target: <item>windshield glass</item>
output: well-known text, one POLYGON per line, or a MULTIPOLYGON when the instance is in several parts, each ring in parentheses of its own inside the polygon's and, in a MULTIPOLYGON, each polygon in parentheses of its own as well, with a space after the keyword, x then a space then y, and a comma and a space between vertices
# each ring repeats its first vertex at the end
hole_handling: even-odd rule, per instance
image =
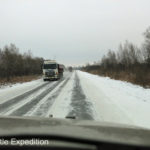
POLYGON ((56 69, 57 65, 55 64, 44 64, 43 67, 43 69, 56 69))

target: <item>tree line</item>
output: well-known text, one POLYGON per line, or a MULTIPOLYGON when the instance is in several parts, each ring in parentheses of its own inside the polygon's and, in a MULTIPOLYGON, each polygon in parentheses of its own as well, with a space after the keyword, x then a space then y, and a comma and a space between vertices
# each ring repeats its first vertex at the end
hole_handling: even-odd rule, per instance
POLYGON ((98 62, 92 65, 89 65, 89 64, 84 67, 82 67, 82 70, 89 72, 95 73, 100 75, 107 76, 111 77, 111 78, 124 80, 138 84, 144 86, 150 85, 150 27, 145 31, 144 36, 145 40, 144 42, 140 48, 133 44, 133 43, 126 41, 124 44, 120 44, 120 45, 117 52, 110 50, 108 51, 107 55, 103 56, 103 57, 99 63, 98 62))
POLYGON ((43 62, 43 58, 35 57, 33 57, 31 52, 29 51, 26 53, 22 54, 20 53, 18 48, 13 44, 8 45, 10 46, 5 46, 4 48, 0 49, 0 78, 7 78, 7 80, 10 80, 11 77, 20 76, 30 75, 41 74, 42 72, 41 66, 43 62))

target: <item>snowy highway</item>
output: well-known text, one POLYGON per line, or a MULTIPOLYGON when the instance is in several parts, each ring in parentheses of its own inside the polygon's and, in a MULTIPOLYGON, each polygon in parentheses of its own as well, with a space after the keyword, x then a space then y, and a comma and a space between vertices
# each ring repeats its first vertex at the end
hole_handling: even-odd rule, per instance
POLYGON ((19 83, 10 87, 8 86, 0 88, 0 115, 7 116, 33 116, 48 117, 51 115, 56 118, 64 118, 67 116, 76 116, 77 119, 88 120, 93 120, 134 125, 150 128, 150 122, 149 118, 150 110, 150 89, 145 89, 139 86, 133 85, 129 83, 110 79, 111 78, 102 77, 79 71, 71 72, 65 72, 64 77, 57 81, 47 81, 45 82, 41 79, 25 83, 19 83))
POLYGON ((14 96, 14 90, 8 92, 8 93, 6 91, 6 98, 8 94, 12 95, 13 98, 8 98, 10 99, 6 100, 4 95, 3 94, 3 99, 0 103, 0 114, 2 115, 19 116, 38 116, 47 117, 51 115, 51 113, 54 117, 58 117, 75 116, 81 119, 93 119, 92 114, 90 110, 90 106, 88 102, 86 102, 84 94, 83 94, 80 86, 79 79, 77 73, 70 73, 68 72, 64 74, 64 77, 57 81, 50 81, 44 82, 42 79, 37 81, 38 86, 34 88, 29 86, 28 90, 23 92, 19 93, 15 91, 18 95, 14 96), (70 105, 72 109, 68 109, 69 105, 70 105), (75 82, 75 86, 73 86, 74 84, 74 80, 75 82))

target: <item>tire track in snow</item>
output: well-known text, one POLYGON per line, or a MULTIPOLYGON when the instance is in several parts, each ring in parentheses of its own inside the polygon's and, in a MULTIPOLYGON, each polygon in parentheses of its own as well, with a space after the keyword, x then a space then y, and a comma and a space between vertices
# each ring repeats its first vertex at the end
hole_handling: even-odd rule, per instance
POLYGON ((55 100, 59 95, 63 89, 70 79, 72 77, 67 78, 63 83, 63 84, 58 87, 58 90, 57 88, 55 92, 50 95, 48 95, 43 99, 42 103, 33 110, 28 115, 28 113, 24 116, 45 116, 45 117, 47 116, 47 112, 48 112, 50 108, 53 104, 55 100))
POLYGON ((29 95, 31 96, 24 99, 18 103, 14 105, 12 105, 7 109, 0 114, 5 115, 9 116, 7 115, 9 115, 24 105, 29 102, 36 97, 42 93, 44 93, 42 92, 46 90, 44 89, 47 89, 54 85, 55 83, 56 85, 56 82, 52 82, 54 83, 49 84, 43 88, 42 88, 31 95, 29 95))
POLYGON ((32 100, 28 102, 16 110, 10 114, 8 115, 13 116, 21 116, 25 115, 28 111, 31 111, 29 110, 33 108, 32 107, 36 105, 38 103, 49 93, 61 83, 64 79, 63 77, 61 80, 60 78, 60 80, 55 83, 57 84, 55 84, 49 88, 47 89, 39 95, 36 97, 32 99, 30 99, 32 100))
POLYGON ((54 103, 51 106, 47 113, 45 117, 50 117, 48 116, 53 115, 54 118, 65 118, 70 111, 70 107, 72 95, 73 87, 74 79, 74 75, 75 75, 73 71, 71 74, 71 76, 69 80, 65 86, 59 94, 55 99, 54 103))
POLYGON ((49 84, 51 83, 49 82, 46 83, 41 85, 29 91, 25 92, 25 93, 15 97, 11 99, 6 101, 7 102, 2 102, 4 103, 0 104, 0 113, 2 113, 11 107, 13 106, 11 105, 15 105, 19 103, 25 99, 26 98, 30 97, 31 95, 39 90, 49 84))
POLYGON ((92 112, 91 107, 92 104, 86 100, 86 97, 83 92, 82 87, 81 87, 79 78, 77 74, 78 73, 75 73, 75 77, 74 81, 75 83, 74 85, 72 97, 71 104, 72 109, 68 115, 69 116, 76 116, 78 120, 79 119, 88 120, 93 120, 93 116, 92 112))

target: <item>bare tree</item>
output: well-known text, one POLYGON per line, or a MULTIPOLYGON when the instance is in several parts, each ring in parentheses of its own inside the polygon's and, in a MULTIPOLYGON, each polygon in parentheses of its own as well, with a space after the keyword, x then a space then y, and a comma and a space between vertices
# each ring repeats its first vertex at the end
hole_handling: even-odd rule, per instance
POLYGON ((144 53, 146 63, 149 65, 150 65, 150 27, 149 27, 144 34, 145 38, 145 42, 143 48, 144 46, 144 51, 145 55, 144 53))
POLYGON ((9 77, 18 76, 27 75, 36 74, 40 74, 42 71, 41 66, 43 62, 43 58, 39 58, 39 57, 34 58, 30 51, 27 53, 23 55, 19 53, 19 49, 13 44, 8 45, 10 46, 6 46, 1 50, 0 51, 0 77, 6 77, 8 81, 11 78, 9 77))

